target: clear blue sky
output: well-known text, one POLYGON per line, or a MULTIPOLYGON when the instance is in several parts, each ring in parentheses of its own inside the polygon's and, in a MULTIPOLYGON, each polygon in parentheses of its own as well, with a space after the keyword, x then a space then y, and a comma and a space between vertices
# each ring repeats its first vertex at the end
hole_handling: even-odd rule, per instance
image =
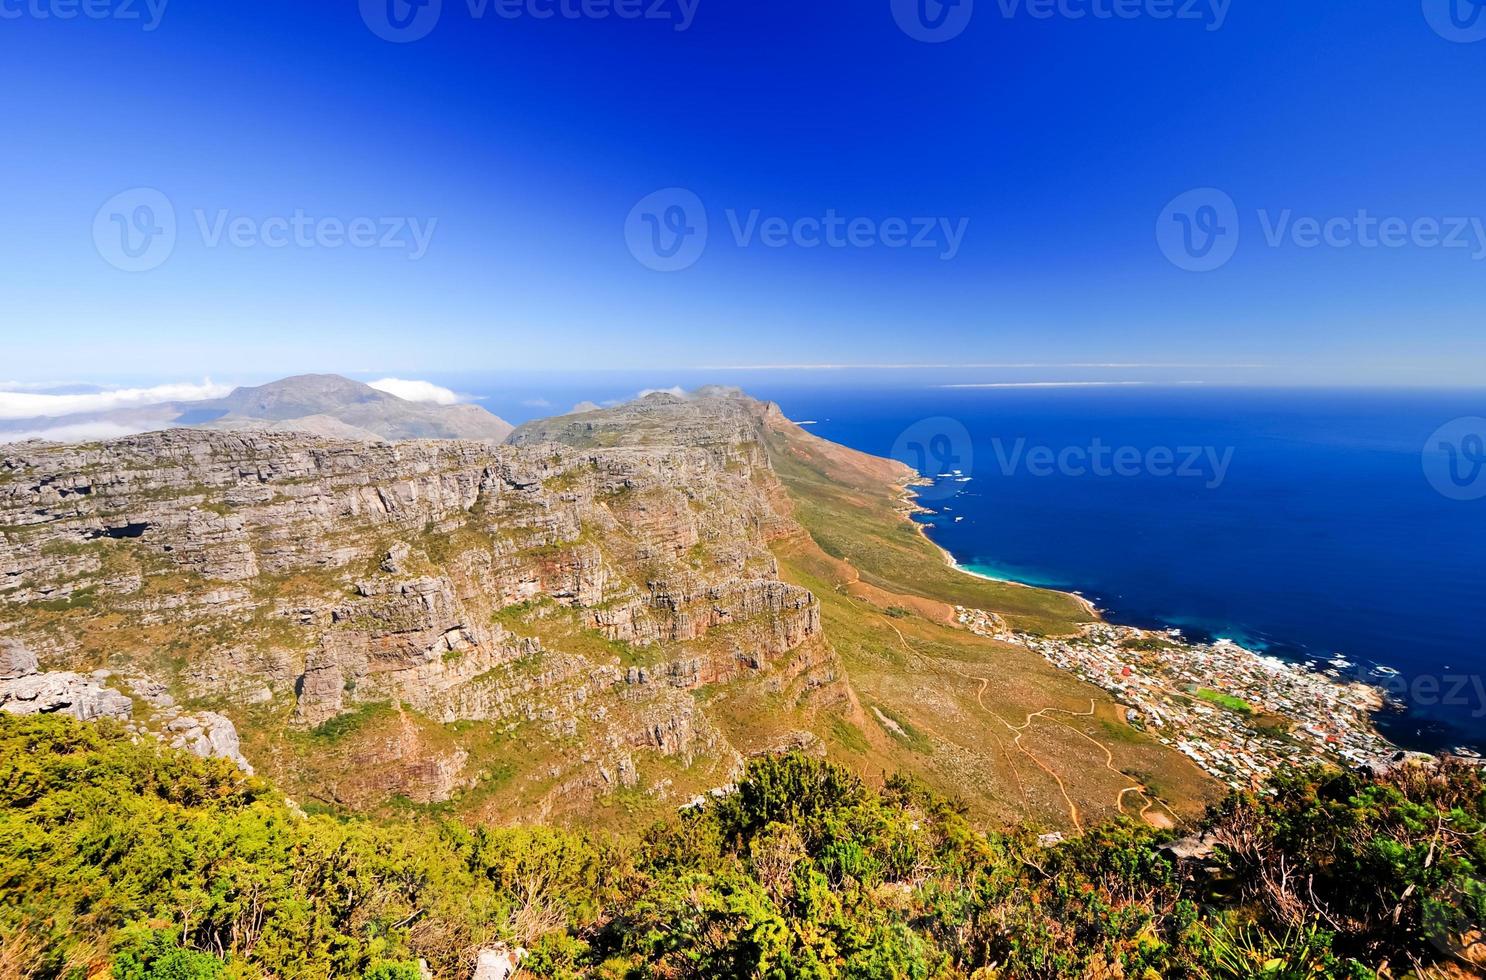
POLYGON ((1480 383, 1486 362, 1486 238, 1457 249, 1269 246, 1261 215, 1486 219, 1486 118, 1480 110, 1486 43, 1453 43, 1432 29, 1417 0, 1355 4, 1233 0, 1223 21, 1153 18, 1149 0, 1135 20, 1036 18, 1017 0, 981 0, 960 36, 924 44, 898 29, 888 0, 699 0, 687 31, 673 0, 663 20, 473 16, 469 0, 443 0, 440 20, 422 40, 392 44, 373 34, 354 0, 172 1, 152 32, 135 20, 44 17, 70 0, 0 0, 3 200, 0 378, 264 377, 306 370, 403 374, 494 369, 903 362, 1243 364, 1210 375, 1242 381, 1480 383), (207 216, 438 219, 422 258, 405 249, 209 247, 194 212, 207 216), (953 260, 932 249, 739 246, 726 213, 767 217, 944 218, 965 230, 953 260), (626 248, 625 218, 642 197, 667 186, 688 188, 704 203, 710 228, 706 251, 682 272, 653 272, 626 248), (1234 258, 1211 273, 1176 268, 1157 245, 1156 221, 1173 197, 1198 187, 1221 188, 1236 204, 1240 238, 1234 258), (105 200, 137 186, 161 191, 179 220, 175 248, 159 268, 130 274, 107 263, 95 245, 94 220, 105 200))

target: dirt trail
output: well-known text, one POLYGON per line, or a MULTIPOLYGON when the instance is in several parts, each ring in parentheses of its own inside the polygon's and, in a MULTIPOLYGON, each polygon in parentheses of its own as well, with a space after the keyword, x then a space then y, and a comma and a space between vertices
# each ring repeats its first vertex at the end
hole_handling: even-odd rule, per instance
MULTIPOLYGON (((1012 746, 1031 761, 1054 781, 1066 803, 1075 828, 1081 833, 1083 829, 1080 812, 1068 792, 1065 783, 1059 774, 1021 745, 1022 732, 1033 716, 1029 715, 1027 721, 1020 728, 1012 725, 998 714, 987 707, 983 699, 984 692, 990 683, 989 679, 967 674, 953 667, 948 667, 952 672, 966 679, 980 681, 980 686, 976 693, 977 702, 983 711, 998 721, 1014 734, 1012 746)), ((912 648, 899 627, 884 616, 887 625, 894 631, 905 651, 918 660, 931 660, 912 648)), ((1027 799, 1026 789, 1013 759, 1007 754, 1007 762, 1013 773, 1023 800, 1027 799)), ((1005 743, 992 733, 993 737, 1005 753, 1005 743)))
MULTIPOLYGON (((1078 728, 1048 716, 1055 714, 1093 718, 1097 713, 1097 700, 1091 698, 1089 711, 1080 712, 1049 706, 1028 714, 1021 725, 1015 726, 985 705, 984 694, 990 683, 989 678, 972 675, 938 661, 933 661, 963 678, 980 682, 975 695, 979 708, 1015 734, 1011 745, 1054 780, 1069 809, 1069 813, 1076 830, 1083 832, 1082 814, 1071 797, 1061 776, 1020 743, 1026 731, 1037 718, 1057 724, 1097 747, 1104 753, 1104 768, 1130 783, 1117 793, 1115 803, 1121 813, 1127 813, 1123 798, 1132 791, 1141 797, 1143 805, 1138 812, 1139 817, 1156 826, 1165 825, 1173 814, 1168 805, 1158 804, 1168 813, 1153 820, 1148 814, 1159 802, 1151 797, 1143 783, 1116 766, 1112 749, 1078 728)), ((918 660, 932 660, 914 649, 898 626, 884 616, 884 620, 897 636, 904 650, 918 660)), ((1007 760, 1025 801, 1026 790, 1014 761, 1008 753, 1007 760)), ((993 734, 998 745, 1005 751, 1004 742, 993 734)))
POLYGON ((1140 796, 1144 804, 1137 814, 1154 825, 1161 825, 1174 817, 1164 803, 1159 804, 1169 812, 1158 821, 1148 818, 1147 813, 1159 802, 1150 797, 1144 783, 1115 766, 1113 752, 1108 746, 1074 726, 1047 717, 1047 713, 1054 712, 1066 714, 1076 717, 1095 717, 1097 710, 1097 701, 1091 698, 1091 706, 1088 712, 1073 712, 1065 709, 1049 708, 1028 716, 1027 725, 1035 717, 1042 717, 1061 725, 1069 731, 1099 748, 1105 754, 1105 769, 1132 783, 1118 793, 1116 803, 1121 812, 1125 812, 1123 800, 1127 793, 1135 792, 1140 796))

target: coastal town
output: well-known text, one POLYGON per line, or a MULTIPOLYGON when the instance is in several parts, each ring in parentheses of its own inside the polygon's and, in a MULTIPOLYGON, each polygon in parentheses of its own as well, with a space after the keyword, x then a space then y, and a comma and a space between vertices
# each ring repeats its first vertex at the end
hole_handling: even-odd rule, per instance
POLYGON ((1211 775, 1238 789, 1256 788, 1274 770, 1326 760, 1359 766, 1384 767, 1399 759, 1401 752, 1376 731, 1370 716, 1384 705, 1383 692, 1365 683, 1344 680, 1307 667, 1258 654, 1228 640, 1190 644, 1178 630, 1153 631, 1104 623, 1090 623, 1075 637, 1049 637, 1010 630, 999 616, 982 610, 956 607, 958 621, 976 634, 1019 645, 1108 692, 1126 706, 1128 722, 1184 754, 1211 775))

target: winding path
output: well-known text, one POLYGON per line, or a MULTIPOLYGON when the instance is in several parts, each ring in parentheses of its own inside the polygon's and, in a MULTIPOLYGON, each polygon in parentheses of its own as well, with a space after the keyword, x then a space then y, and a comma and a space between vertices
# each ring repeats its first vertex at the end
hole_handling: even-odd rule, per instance
MULTIPOLYGON (((1061 726, 1099 748, 1105 755, 1104 768, 1131 783, 1119 791, 1115 800, 1118 811, 1125 814, 1124 796, 1133 792, 1139 795, 1144 804, 1137 814, 1142 820, 1157 803, 1141 781, 1120 769, 1114 763, 1114 754, 1109 747, 1078 728, 1048 716, 1054 713, 1091 718, 1097 714, 1097 699, 1091 698, 1089 711, 1079 712, 1049 706, 1028 714, 1021 725, 1015 726, 985 705, 984 696, 991 679, 969 674, 920 653, 912 647, 898 626, 883 614, 884 620, 897 636, 905 651, 919 660, 930 660, 947 668, 962 678, 980 682, 975 697, 980 708, 1014 733, 1013 746, 1053 779, 1069 809, 1069 814, 1076 829, 1082 834, 1084 828, 1080 811, 1071 797, 1061 776, 1021 744, 1021 739, 1034 720, 1040 718, 1061 726)), ((1026 789, 1014 762, 1008 754, 1007 759, 1023 798, 1027 799, 1026 789)), ((1173 816, 1169 807, 1161 803, 1169 816, 1173 816)), ((1006 750, 1000 738, 996 738, 997 744, 1006 750)))

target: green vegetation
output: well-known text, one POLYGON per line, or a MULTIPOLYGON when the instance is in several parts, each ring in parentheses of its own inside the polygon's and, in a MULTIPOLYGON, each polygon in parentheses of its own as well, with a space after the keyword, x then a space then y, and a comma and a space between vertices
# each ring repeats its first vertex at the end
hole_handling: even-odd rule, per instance
POLYGON ((31 605, 36 609, 47 612, 67 612, 75 610, 91 610, 95 605, 98 591, 96 585, 77 590, 62 598, 51 600, 34 601, 31 605))
POLYGON ((1179 644, 1169 639, 1159 636, 1143 636, 1141 637, 1129 637, 1121 641, 1122 648, 1138 652, 1150 652, 1159 653, 1177 648, 1179 644))
POLYGON ((394 713, 391 703, 386 701, 361 704, 349 711, 329 719, 310 731, 309 736, 314 740, 333 741, 341 739, 368 726, 380 718, 386 718, 394 713))
POLYGON ((1316 769, 1280 777, 1267 794, 1230 796, 1206 820, 1220 844, 1213 873, 1183 874, 1163 852, 1160 833, 1122 820, 1055 847, 1040 847, 1028 831, 982 834, 968 824, 961 808, 898 776, 876 790, 842 768, 799 755, 755 758, 737 792, 655 826, 638 839, 530 828, 498 830, 413 818, 375 822, 303 815, 267 785, 220 761, 204 761, 132 739, 120 726, 0 715, 0 976, 33 980, 97 976, 110 967, 115 980, 413 979, 422 957, 437 977, 466 977, 474 950, 501 940, 531 949, 523 975, 552 978, 788 978, 876 980, 994 980, 998 978, 1363 978, 1424 976, 1420 964, 1476 959, 1486 909, 1486 785, 1479 770, 1409 768, 1380 779, 1316 769))
POLYGON ((1207 688, 1202 688, 1195 692, 1196 696, 1201 699, 1217 705, 1232 712, 1247 715, 1252 715, 1256 711, 1252 705, 1240 698, 1207 688))

